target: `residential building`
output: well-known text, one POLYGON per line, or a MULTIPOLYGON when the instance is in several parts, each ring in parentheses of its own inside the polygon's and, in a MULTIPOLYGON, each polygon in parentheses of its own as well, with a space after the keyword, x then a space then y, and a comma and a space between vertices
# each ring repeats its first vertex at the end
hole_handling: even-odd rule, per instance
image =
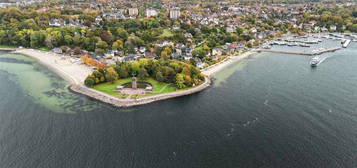
POLYGON ((178 19, 179 18, 181 13, 180 14, 180 9, 179 8, 175 8, 171 10, 170 11, 170 19, 178 19))
POLYGON ((128 14, 131 16, 137 16, 139 13, 138 8, 129 8, 128 10, 128 14))
POLYGON ((145 10, 145 16, 148 17, 154 17, 158 15, 158 14, 157 10, 152 8, 149 8, 145 10))

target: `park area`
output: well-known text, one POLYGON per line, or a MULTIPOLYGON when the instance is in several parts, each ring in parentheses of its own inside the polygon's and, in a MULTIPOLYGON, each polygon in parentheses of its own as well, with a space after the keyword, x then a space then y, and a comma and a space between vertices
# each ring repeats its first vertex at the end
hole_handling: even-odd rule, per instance
POLYGON ((176 91, 179 89, 173 84, 171 84, 157 81, 152 78, 148 78, 144 80, 139 81, 151 83, 152 87, 152 92, 147 93, 143 94, 131 94, 133 95, 126 94, 122 94, 115 88, 124 84, 132 81, 132 79, 130 78, 124 78, 126 79, 121 79, 117 80, 113 83, 109 82, 99 84, 94 86, 93 89, 97 90, 116 97, 121 98, 140 98, 148 96, 153 96, 155 95, 167 93, 176 91))

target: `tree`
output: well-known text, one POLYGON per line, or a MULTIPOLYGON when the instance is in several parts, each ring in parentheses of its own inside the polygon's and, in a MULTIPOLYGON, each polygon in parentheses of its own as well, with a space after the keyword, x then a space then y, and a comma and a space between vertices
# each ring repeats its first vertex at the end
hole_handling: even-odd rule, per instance
POLYGON ((95 83, 95 78, 91 76, 89 76, 85 79, 84 84, 88 87, 93 87, 95 83))
POLYGON ((8 41, 6 39, 6 32, 4 30, 0 30, 0 44, 7 44, 4 42, 8 41))
POLYGON ((147 72, 148 71, 144 68, 141 68, 138 73, 138 78, 142 80, 146 79, 149 75, 147 72))
POLYGON ((175 83, 177 87, 181 89, 181 88, 185 88, 185 83, 184 85, 185 80, 184 79, 184 75, 180 73, 176 75, 175 79, 175 83))
POLYGON ((30 46, 33 48, 37 48, 43 46, 45 38, 45 35, 41 32, 37 31, 37 32, 32 33, 30 37, 30 46))
POLYGON ((166 60, 170 57, 168 57, 168 52, 164 50, 162 52, 161 50, 160 57, 162 59, 166 60))
POLYGON ((112 49, 115 50, 122 50, 123 48, 123 41, 122 40, 118 40, 114 42, 112 46, 112 49))
POLYGON ((45 43, 46 47, 50 48, 50 49, 54 47, 53 43, 53 39, 54 40, 52 36, 48 35, 45 40, 45 43))
POLYGON ((114 38, 111 32, 107 31, 103 31, 100 36, 102 40, 109 44, 111 44, 114 39, 114 38))
POLYGON ((119 69, 119 76, 123 78, 125 78, 129 77, 129 73, 126 67, 124 66, 126 65, 121 65, 119 69))
POLYGON ((100 40, 96 43, 96 48, 105 49, 109 48, 108 47, 108 44, 104 41, 100 40))
POLYGON ((174 72, 173 68, 166 66, 164 66, 163 69, 163 73, 164 81, 169 83, 174 82, 175 78, 174 80, 176 73, 175 75, 175 70, 174 72))
POLYGON ((105 51, 104 49, 100 48, 96 48, 95 51, 95 53, 102 55, 104 55, 105 51))
POLYGON ((160 82, 163 82, 164 80, 162 72, 158 71, 155 75, 155 79, 160 82))
POLYGON ((73 44, 76 46, 80 45, 81 41, 81 35, 77 34, 73 37, 73 44))
POLYGON ((250 48, 254 45, 250 42, 249 42, 245 44, 247 45, 246 46, 249 48, 250 48))
POLYGON ((121 39, 126 40, 127 39, 129 35, 127 31, 126 30, 122 28, 118 28, 117 31, 117 36, 121 39))
POLYGON ((160 59, 161 58, 165 60, 169 59, 169 55, 170 55, 172 51, 170 47, 166 47, 161 51, 160 55, 160 59))
POLYGON ((73 37, 70 35, 65 35, 64 38, 65 43, 70 46, 71 44, 72 46, 73 41, 73 37))
POLYGON ((106 69, 105 78, 107 82, 115 83, 113 82, 119 78, 119 76, 113 67, 110 67, 106 69))
MULTIPOLYGON (((204 78, 201 74, 200 70, 196 68, 190 64, 179 61, 173 60, 157 60, 139 59, 141 60, 131 62, 121 63, 119 61, 115 67, 111 66, 107 67, 104 69, 100 68, 92 73, 90 76, 94 78, 95 84, 106 82, 112 82, 116 79, 120 78, 126 78, 133 74, 138 76, 138 78, 142 80, 148 77, 153 78, 160 82, 163 82, 175 84, 179 88, 183 88, 191 86, 200 84, 204 78)), ((90 60, 92 59, 83 55, 82 60, 90 60)))
POLYGON ((139 70, 140 70, 140 66, 139 62, 135 61, 136 62, 132 62, 130 65, 130 69, 132 74, 130 75, 134 75, 138 74, 139 70))
POLYGON ((134 49, 135 47, 139 47, 144 45, 144 41, 138 37, 133 34, 132 34, 127 38, 129 39, 125 42, 125 46, 128 48, 129 52, 134 53, 134 49))

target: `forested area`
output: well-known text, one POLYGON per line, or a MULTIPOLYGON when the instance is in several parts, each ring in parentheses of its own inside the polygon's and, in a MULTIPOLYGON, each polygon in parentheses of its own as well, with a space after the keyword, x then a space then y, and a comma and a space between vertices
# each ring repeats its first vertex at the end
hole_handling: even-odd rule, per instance
POLYGON ((118 79, 131 77, 136 76, 141 80, 145 81, 146 78, 150 77, 160 82, 171 83, 175 84, 177 88, 184 88, 189 87, 196 86, 202 83, 204 79, 203 75, 200 72, 197 68, 189 64, 183 62, 172 60, 159 60, 145 59, 141 59, 133 62, 126 62, 122 63, 118 62, 115 66, 111 66, 93 71, 91 75, 86 78, 85 83, 86 86, 91 87, 97 84, 108 82, 113 82, 118 79))

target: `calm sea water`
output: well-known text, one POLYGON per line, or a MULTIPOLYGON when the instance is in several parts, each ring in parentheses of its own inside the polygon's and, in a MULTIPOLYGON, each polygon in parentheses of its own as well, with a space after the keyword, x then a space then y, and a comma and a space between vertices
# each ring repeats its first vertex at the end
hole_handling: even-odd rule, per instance
POLYGON ((70 92, 66 88, 67 83, 56 75, 27 57, 0 52, 0 168, 22 168, 26 167, 41 168, 117 167, 124 168, 190 168, 285 167, 314 167, 318 168, 357 167, 357 54, 356 42, 346 49, 324 55, 329 58, 315 69, 311 69, 308 63, 310 58, 305 56, 278 54, 261 54, 251 57, 229 67, 217 75, 213 86, 203 92, 189 96, 154 103, 147 105, 123 109, 113 107, 70 92))

